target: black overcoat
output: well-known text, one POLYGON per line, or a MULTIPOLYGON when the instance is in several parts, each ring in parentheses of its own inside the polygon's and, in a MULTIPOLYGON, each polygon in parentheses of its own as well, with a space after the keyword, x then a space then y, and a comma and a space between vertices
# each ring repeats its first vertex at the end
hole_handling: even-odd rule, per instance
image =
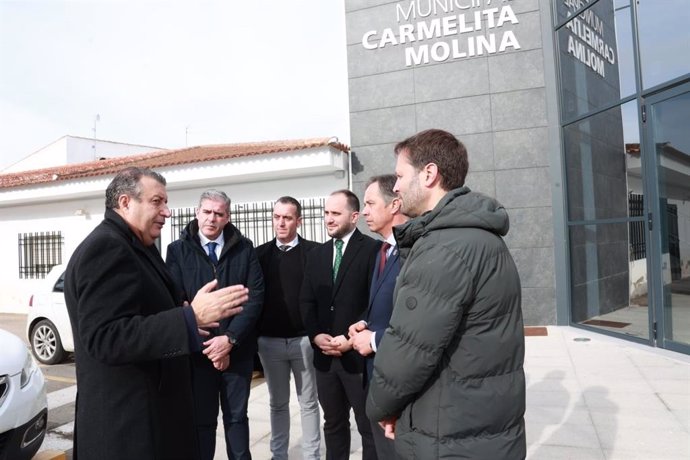
POLYGON ((195 459, 198 452, 193 422, 188 330, 169 274, 155 246, 145 247, 116 212, 107 209, 104 220, 78 247, 71 258, 65 274, 65 298, 74 335, 78 389, 76 407, 74 446, 74 458, 79 460, 138 459, 195 459))

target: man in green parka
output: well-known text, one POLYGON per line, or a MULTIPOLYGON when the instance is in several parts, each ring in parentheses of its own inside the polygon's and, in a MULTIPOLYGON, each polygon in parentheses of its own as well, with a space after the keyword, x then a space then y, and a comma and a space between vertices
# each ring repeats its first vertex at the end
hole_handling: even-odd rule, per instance
POLYGON ((464 184, 468 168, 467 150, 453 135, 441 130, 422 131, 395 146, 397 180, 394 190, 402 196, 404 213, 413 219, 394 229, 403 264, 396 286, 392 318, 378 349, 366 407, 368 417, 381 423, 389 437, 394 438, 397 454, 404 459, 523 459, 526 454, 524 415, 525 408, 524 345, 520 282, 516 266, 502 238, 510 228, 507 212, 496 200, 469 190, 464 184))

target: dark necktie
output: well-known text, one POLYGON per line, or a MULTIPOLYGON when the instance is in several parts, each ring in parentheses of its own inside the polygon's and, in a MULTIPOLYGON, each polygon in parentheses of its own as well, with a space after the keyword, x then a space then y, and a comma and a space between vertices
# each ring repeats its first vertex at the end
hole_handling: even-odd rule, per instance
POLYGON ((391 244, 387 242, 384 242, 381 247, 380 252, 379 262, 378 269, 378 274, 379 276, 383 273, 385 265, 387 261, 387 252, 388 250, 391 246, 391 244))
POLYGON ((208 251, 209 257, 213 265, 217 265, 218 261, 217 256, 215 252, 216 246, 217 248, 217 243, 215 242, 210 242, 205 245, 208 247, 208 251))
POLYGON ((343 254, 342 250, 344 242, 340 239, 337 239, 335 242, 336 253, 333 268, 333 280, 335 281, 341 261, 342 261, 343 254))
POLYGON ((286 252, 291 249, 291 246, 289 245, 279 245, 279 249, 283 252, 286 252))

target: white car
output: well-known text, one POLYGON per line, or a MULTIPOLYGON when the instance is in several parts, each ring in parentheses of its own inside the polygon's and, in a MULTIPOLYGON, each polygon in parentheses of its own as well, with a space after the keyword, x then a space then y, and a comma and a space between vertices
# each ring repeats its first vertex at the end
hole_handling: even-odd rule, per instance
POLYGON ((20 338, 0 328, 0 348, 2 352, 0 359, 0 458, 4 459, 23 460, 30 460, 40 447, 45 436, 47 424, 47 400, 44 377, 37 364, 20 338))
POLYGON ((26 333, 35 357, 39 362, 50 365, 62 362, 68 354, 74 351, 74 344, 71 326, 64 298, 64 273, 65 267, 61 265, 54 266, 44 280, 41 290, 30 297, 29 310, 27 318, 26 333))

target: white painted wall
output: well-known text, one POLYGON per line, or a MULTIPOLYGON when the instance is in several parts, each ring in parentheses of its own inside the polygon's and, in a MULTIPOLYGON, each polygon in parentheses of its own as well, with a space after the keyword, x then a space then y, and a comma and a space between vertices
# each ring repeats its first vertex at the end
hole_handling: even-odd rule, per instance
MULTIPOLYGON (((236 203, 274 200, 283 195, 291 195, 297 198, 325 197, 335 190, 348 187, 347 154, 329 147, 301 151, 241 158, 207 163, 156 169, 168 180, 169 207, 174 208, 196 207, 201 192, 209 188, 222 189, 236 203)), ((3 258, 0 268, 0 311, 25 312, 30 295, 40 286, 42 280, 20 280, 19 276, 18 233, 61 231, 64 238, 63 260, 66 264, 76 247, 103 218, 105 189, 112 178, 108 176, 86 180, 60 181, 50 184, 0 191, 0 252, 3 258)), ((161 236, 162 255, 171 241, 170 227, 165 226, 161 236)))

